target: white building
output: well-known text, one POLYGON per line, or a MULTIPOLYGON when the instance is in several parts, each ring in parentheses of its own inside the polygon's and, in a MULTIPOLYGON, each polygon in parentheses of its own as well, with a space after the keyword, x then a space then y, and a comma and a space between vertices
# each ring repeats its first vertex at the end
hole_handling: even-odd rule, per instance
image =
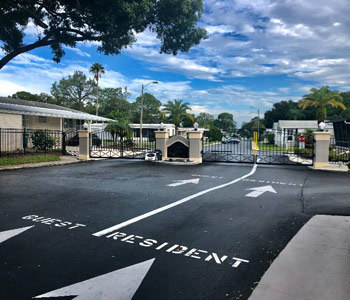
MULTIPOLYGON (((312 130, 314 131, 318 130, 318 120, 280 120, 274 123, 273 126, 272 132, 275 136, 275 144, 279 146, 285 146, 290 147, 294 146, 296 134, 300 133, 300 134, 304 133, 308 130, 312 130)), ((326 123, 325 131, 333 134, 333 123, 326 123)))

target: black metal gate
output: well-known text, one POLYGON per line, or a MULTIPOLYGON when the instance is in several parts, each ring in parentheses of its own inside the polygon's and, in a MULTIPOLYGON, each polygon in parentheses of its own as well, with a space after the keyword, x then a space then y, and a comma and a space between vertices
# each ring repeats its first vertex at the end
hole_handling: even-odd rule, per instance
POLYGON ((120 158, 141 159, 145 158, 145 154, 148 152, 155 152, 155 139, 154 132, 146 130, 143 133, 142 140, 133 129, 123 129, 119 129, 107 130, 107 129, 90 133, 90 157, 95 158, 120 158))
POLYGON ((207 138, 203 138, 202 151, 202 157, 204 162, 218 162, 241 163, 275 164, 284 165, 313 165, 313 153, 314 145, 312 133, 300 133, 297 129, 291 130, 255 133, 253 132, 243 137, 238 135, 226 138, 220 141, 211 141, 207 138))

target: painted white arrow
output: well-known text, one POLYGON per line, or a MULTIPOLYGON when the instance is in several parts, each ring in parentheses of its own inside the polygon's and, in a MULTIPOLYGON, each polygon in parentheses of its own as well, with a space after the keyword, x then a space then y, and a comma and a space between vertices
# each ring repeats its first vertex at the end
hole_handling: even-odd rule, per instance
POLYGON ((151 259, 146 261, 127 267, 108 273, 74 284, 34 297, 34 299, 52 297, 77 296, 72 299, 81 300, 129 300, 133 297, 152 265, 155 259, 151 259))
POLYGON ((266 186, 264 186, 252 188, 246 189, 249 190, 253 190, 253 192, 251 192, 244 196, 250 197, 254 197, 254 198, 258 197, 264 193, 266 192, 277 193, 274 188, 270 185, 266 186))
POLYGON ((194 184, 198 184, 200 179, 198 178, 194 178, 196 179, 181 180, 177 180, 177 182, 170 184, 166 185, 169 186, 174 187, 190 183, 194 184))
POLYGON ((31 226, 15 229, 5 231, 1 232, 0 233, 0 243, 1 243, 23 232, 33 227, 35 225, 31 226))

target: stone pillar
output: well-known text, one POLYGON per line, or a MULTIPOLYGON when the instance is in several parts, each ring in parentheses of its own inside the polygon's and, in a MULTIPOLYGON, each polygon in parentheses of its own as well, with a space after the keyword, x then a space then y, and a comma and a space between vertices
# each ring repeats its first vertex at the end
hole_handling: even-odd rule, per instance
POLYGON ((314 169, 328 167, 329 165, 329 153, 330 139, 331 133, 325 132, 315 132, 314 135, 315 140, 314 151, 315 156, 314 159, 314 169))
POLYGON ((188 134, 190 144, 189 151, 189 160, 192 161, 199 163, 202 163, 202 142, 203 132, 201 131, 189 131, 188 134))
POLYGON ((169 132, 167 131, 155 131, 156 146, 156 150, 160 150, 162 153, 162 160, 168 159, 167 158, 167 142, 169 138, 169 132))
POLYGON ((90 133, 92 132, 85 130, 80 130, 78 131, 79 139, 79 159, 82 160, 90 160, 90 133))

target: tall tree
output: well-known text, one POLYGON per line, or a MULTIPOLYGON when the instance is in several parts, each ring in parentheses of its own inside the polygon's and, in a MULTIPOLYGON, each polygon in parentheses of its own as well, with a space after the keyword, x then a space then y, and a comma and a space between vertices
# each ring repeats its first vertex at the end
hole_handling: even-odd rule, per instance
POLYGON ((214 120, 214 116, 208 113, 202 112, 196 117, 196 121, 198 122, 199 126, 200 127, 209 129, 213 124, 214 120))
POLYGON ((173 102, 169 101, 167 103, 164 107, 162 111, 163 116, 168 116, 171 122, 175 125, 175 131, 177 136, 178 132, 178 129, 184 117, 188 117, 193 119, 191 120, 194 121, 193 116, 186 111, 191 110, 191 109, 188 103, 183 103, 183 100, 179 100, 175 99, 173 102))
POLYGON ((99 80, 101 77, 101 75, 105 73, 105 70, 103 66, 99 63, 94 63, 90 68, 90 72, 94 74, 94 79, 96 83, 97 88, 96 89, 96 116, 98 116, 99 106, 99 80))
POLYGON ((87 78, 85 74, 80 71, 75 71, 72 77, 70 74, 67 78, 62 78, 58 83, 56 82, 52 85, 51 94, 60 102, 64 105, 71 108, 83 111, 85 106, 89 103, 94 102, 94 96, 96 84, 93 80, 87 78))
POLYGON ((148 29, 156 33, 161 42, 161 52, 175 55, 180 51, 188 51, 194 45, 199 44, 200 40, 206 37, 206 31, 196 25, 203 12, 203 0, 197 0, 106 0, 77 1, 57 0, 34 0, 20 1, 0 0, 0 38, 5 55, 0 60, 0 69, 19 54, 41 47, 50 46, 54 55, 53 60, 59 62, 65 53, 62 46, 76 47, 77 42, 83 41, 94 42, 99 42, 98 51, 107 55, 119 54, 121 50, 133 44, 136 40, 135 35, 148 29), (39 33, 35 41, 25 44, 25 29, 29 24, 35 27, 39 33))
POLYGON ((330 106, 334 108, 339 107, 346 111, 346 106, 342 102, 343 98, 338 91, 331 91, 328 86, 324 86, 319 89, 314 88, 310 89, 311 93, 303 96, 303 99, 299 102, 298 106, 303 109, 310 107, 317 107, 317 112, 316 117, 319 122, 323 121, 327 119, 327 107, 330 106))
MULTIPOLYGON (((158 99, 151 94, 150 93, 146 93, 144 94, 143 105, 143 115, 142 119, 144 123, 159 123, 161 116, 160 108, 162 104, 158 99)), ((142 96, 140 96, 136 98, 135 104, 134 104, 136 109, 133 118, 133 122, 135 123, 139 123, 140 121, 141 106, 142 96)))
POLYGON ((233 119, 233 115, 227 112, 222 112, 224 113, 220 113, 217 118, 214 122, 214 126, 215 126, 229 133, 233 133, 236 128, 236 123, 233 119))
POLYGON ((135 111, 135 106, 126 99, 130 95, 125 87, 125 89, 119 88, 107 88, 103 89, 100 89, 99 96, 100 94, 100 115, 106 117, 111 118, 117 120, 122 119, 126 120, 131 123, 133 115, 135 111))

